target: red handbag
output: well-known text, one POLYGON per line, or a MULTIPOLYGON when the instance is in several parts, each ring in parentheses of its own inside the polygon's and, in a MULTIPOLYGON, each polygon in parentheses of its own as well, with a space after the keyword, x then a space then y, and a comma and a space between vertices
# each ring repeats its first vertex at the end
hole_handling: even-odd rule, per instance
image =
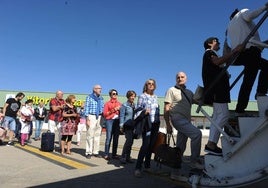
POLYGON ((162 144, 166 144, 166 134, 161 132, 158 132, 158 134, 156 140, 152 149, 152 153, 155 153, 158 146, 160 146, 162 144))

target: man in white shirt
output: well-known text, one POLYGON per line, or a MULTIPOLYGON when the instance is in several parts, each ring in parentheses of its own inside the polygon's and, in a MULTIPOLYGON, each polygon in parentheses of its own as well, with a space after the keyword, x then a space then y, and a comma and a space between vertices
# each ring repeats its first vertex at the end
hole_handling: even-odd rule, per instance
MULTIPOLYGON (((249 100, 250 94, 259 70, 260 68, 260 74, 258 79, 258 83, 255 98, 259 96, 265 96, 267 92, 268 88, 268 77, 267 79, 268 71, 268 61, 262 58, 261 55, 263 48, 268 47, 268 45, 260 40, 259 32, 257 31, 252 37, 246 45, 244 51, 240 53, 240 54, 234 63, 234 65, 244 65, 244 76, 242 84, 239 93, 237 106, 235 111, 238 116, 243 116, 249 100)), ((266 3, 265 6, 253 11, 246 9, 238 10, 237 8, 231 15, 229 24, 227 30, 228 35, 230 39, 231 45, 232 50, 239 44, 243 43, 255 26, 253 19, 254 19, 261 15, 264 11, 268 10, 268 3, 266 3)))

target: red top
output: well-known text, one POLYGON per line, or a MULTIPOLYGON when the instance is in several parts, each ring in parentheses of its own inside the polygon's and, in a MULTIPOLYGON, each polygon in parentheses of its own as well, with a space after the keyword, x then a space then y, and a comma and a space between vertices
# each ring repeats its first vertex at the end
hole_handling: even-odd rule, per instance
POLYGON ((63 120, 62 113, 62 109, 57 111, 53 111, 52 108, 52 106, 60 106, 66 103, 65 102, 63 99, 52 98, 54 99, 51 99, 49 104, 50 108, 49 115, 48 114, 48 119, 51 120, 61 122, 63 120))
POLYGON ((108 119, 113 119, 114 116, 119 115, 119 114, 121 103, 116 99, 111 98, 108 102, 106 102, 104 106, 103 115, 106 118, 104 119, 110 120, 108 119))

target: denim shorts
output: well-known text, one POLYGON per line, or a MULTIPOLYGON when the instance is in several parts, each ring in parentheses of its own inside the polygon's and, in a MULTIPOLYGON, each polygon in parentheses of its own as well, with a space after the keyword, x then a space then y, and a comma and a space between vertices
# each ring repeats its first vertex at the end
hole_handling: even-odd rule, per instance
POLYGON ((14 131, 16 130, 16 120, 12 117, 6 116, 5 115, 4 120, 2 125, 7 129, 14 131))

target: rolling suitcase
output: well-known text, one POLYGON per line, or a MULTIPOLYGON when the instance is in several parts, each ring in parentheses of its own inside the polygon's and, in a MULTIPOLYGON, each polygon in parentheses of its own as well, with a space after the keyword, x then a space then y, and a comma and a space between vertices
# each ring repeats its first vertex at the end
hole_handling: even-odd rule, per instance
POLYGON ((50 152, 52 152, 54 149, 54 145, 55 133, 53 133, 48 130, 47 132, 43 132, 41 136, 41 151, 50 152))

